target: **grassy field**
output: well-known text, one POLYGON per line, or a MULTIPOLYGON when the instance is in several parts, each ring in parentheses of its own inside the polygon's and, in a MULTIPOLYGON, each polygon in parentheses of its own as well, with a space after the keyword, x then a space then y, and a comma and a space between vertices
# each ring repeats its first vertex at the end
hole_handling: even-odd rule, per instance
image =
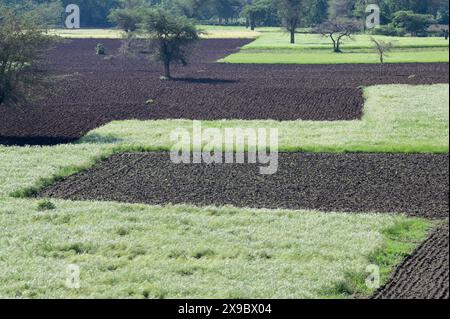
MULTIPOLYGON (((356 35, 351 39, 346 39, 342 45, 343 53, 333 53, 331 39, 315 34, 298 34, 296 38, 297 44, 289 44, 289 35, 280 31, 260 31, 260 36, 253 42, 243 47, 240 52, 224 58, 220 62, 233 63, 266 63, 275 64, 279 63, 294 64, 325 64, 348 63, 379 63, 377 55, 373 50, 373 45, 370 40, 371 36, 367 35, 356 35)), ((425 38, 415 37, 399 37, 373 36, 377 39, 393 43, 394 49, 387 55, 386 62, 390 63, 409 62, 449 62, 449 41, 438 37, 429 37, 425 38)))
MULTIPOLYGON (((273 211, 232 208, 134 205, 106 202, 77 202, 54 200, 56 209, 40 211, 37 200, 22 197, 31 190, 90 166, 114 152, 124 151, 170 149, 169 133, 172 128, 192 126, 191 121, 126 121, 111 123, 90 133, 80 143, 50 147, 0 147, 0 223, 2 230, 0 237, 0 297, 95 297, 99 298, 118 297, 167 298, 179 297, 218 298, 343 298, 355 295, 369 296, 372 291, 364 286, 365 268, 374 262, 381 267, 382 279, 386 279, 392 268, 422 240, 433 223, 422 219, 408 218, 402 215, 325 213, 310 211, 273 211), (81 272, 81 289, 65 288, 66 269, 69 264, 79 265, 81 272)), ((221 121, 203 123, 207 126, 279 127, 282 150, 337 151, 359 151, 448 152, 448 85, 435 85, 430 87, 384 86, 367 88, 365 116, 362 121, 338 122, 323 122, 221 121)))
POLYGON ((301 211, 263 211, 228 208, 198 208, 187 206, 173 206, 157 207, 114 203, 54 201, 56 210, 39 211, 34 200, 2 200, 0 211, 0 222, 2 229, 0 244, 0 297, 51 298, 319 298, 344 298, 355 293, 366 295, 371 291, 363 286, 366 266, 379 260, 384 281, 392 268, 424 238, 431 225, 428 221, 397 216, 379 215, 330 214, 301 211), (80 289, 70 289, 65 286, 68 265, 80 266, 80 289))
MULTIPOLYGON (((229 63, 264 64, 332 64, 355 63, 370 64, 379 63, 379 58, 377 54, 373 52, 368 52, 365 50, 352 50, 337 54, 327 50, 290 50, 244 50, 238 53, 229 56, 219 61, 229 63)), ((449 50, 445 48, 431 48, 429 49, 417 49, 413 50, 403 49, 394 50, 387 55, 385 61, 388 63, 410 63, 419 62, 423 63, 434 62, 448 62, 449 50)))

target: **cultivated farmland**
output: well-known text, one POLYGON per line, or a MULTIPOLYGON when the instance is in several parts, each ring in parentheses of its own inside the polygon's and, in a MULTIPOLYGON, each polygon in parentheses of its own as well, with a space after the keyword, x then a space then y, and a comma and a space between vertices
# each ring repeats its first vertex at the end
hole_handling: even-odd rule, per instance
POLYGON ((161 81, 161 66, 151 65, 143 55, 130 59, 118 55, 119 39, 72 39, 59 44, 49 53, 44 64, 52 81, 40 97, 21 106, 0 105, 0 227, 0 297, 63 298, 388 298, 448 298, 448 195, 449 191, 448 134, 448 63, 351 64, 315 65, 236 64, 216 62, 235 54, 254 39, 209 39, 198 42, 189 66, 173 68, 174 80, 161 81), (256 164, 175 164, 170 161, 170 133, 175 129, 192 129, 192 120, 203 121, 204 128, 243 127, 279 128, 279 169, 275 175, 261 176, 256 164), (79 265, 83 276, 80 290, 64 287, 64 268, 69 264, 79 265), (367 265, 379 266, 382 287, 378 290, 364 286, 367 265), (105 45, 107 56, 94 54, 97 43, 105 45))
POLYGON ((213 62, 222 57, 237 51, 239 47, 249 42, 249 40, 203 40, 193 54, 194 59, 189 67, 176 70, 177 81, 166 83, 159 80, 160 67, 150 65, 144 56, 133 59, 114 58, 120 44, 120 40, 102 40, 110 55, 106 57, 94 55, 92 49, 99 40, 73 40, 58 46, 48 59, 48 69, 54 76, 55 83, 44 97, 21 109, 3 108, 0 123, 0 140, 1 144, 20 145, 28 144, 47 145, 75 141, 94 129, 115 120, 137 119, 142 120, 173 119, 212 120, 232 119, 245 120, 260 120, 269 119, 281 121, 296 120, 331 121, 361 119, 364 101, 362 87, 380 84, 425 84, 448 83, 448 64, 397 64, 381 67, 377 65, 327 65, 283 66, 225 65, 213 62))

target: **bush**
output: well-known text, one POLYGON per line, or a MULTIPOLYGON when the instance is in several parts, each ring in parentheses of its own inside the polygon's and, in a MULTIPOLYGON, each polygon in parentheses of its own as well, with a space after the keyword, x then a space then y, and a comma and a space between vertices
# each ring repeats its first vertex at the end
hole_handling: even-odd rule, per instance
POLYGON ((96 47, 96 54, 99 55, 104 55, 106 54, 106 50, 105 46, 102 43, 98 43, 96 47))
POLYGON ((406 30, 403 28, 398 28, 391 24, 387 24, 389 25, 383 25, 377 28, 373 29, 371 33, 374 35, 397 36, 405 36, 406 34, 406 30))
POLYGON ((25 97, 31 87, 36 85, 43 80, 42 76, 42 72, 37 72, 37 64, 41 61, 44 54, 55 40, 55 38, 46 34, 45 31, 46 25, 39 24, 33 12, 24 13, 17 9, 5 6, 0 3, 0 105, 8 100, 11 102, 16 103, 25 97))
POLYGON ((51 201, 47 200, 42 200, 38 202, 37 207, 38 211, 41 211, 52 210, 56 209, 56 206, 51 201))

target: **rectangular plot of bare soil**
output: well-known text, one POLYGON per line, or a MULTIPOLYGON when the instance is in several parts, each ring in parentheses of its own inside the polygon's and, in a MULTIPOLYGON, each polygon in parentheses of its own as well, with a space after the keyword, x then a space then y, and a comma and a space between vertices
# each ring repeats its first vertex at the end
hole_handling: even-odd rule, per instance
POLYGON ((416 216, 437 217, 448 216, 449 174, 448 155, 414 154, 328 154, 279 153, 279 171, 273 175, 260 175, 259 164, 175 164, 170 161, 169 153, 163 152, 147 153, 117 154, 99 165, 77 175, 72 176, 40 192, 39 196, 79 200, 98 200, 153 204, 192 204, 202 206, 211 205, 277 209, 313 209, 323 211, 366 212, 382 212, 405 213, 416 216))

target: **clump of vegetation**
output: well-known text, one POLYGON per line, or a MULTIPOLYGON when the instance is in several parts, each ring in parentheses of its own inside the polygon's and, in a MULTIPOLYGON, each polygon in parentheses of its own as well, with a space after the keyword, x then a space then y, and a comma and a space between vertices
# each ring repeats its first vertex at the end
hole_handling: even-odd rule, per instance
POLYGON ((386 55, 387 53, 388 52, 392 50, 393 46, 392 42, 388 42, 380 40, 374 39, 376 38, 371 37, 371 40, 374 45, 375 50, 378 55, 379 59, 381 64, 384 64, 386 55))
POLYGON ((336 53, 342 53, 341 47, 342 41, 346 38, 352 39, 352 35, 357 32, 361 31, 362 27, 360 24, 351 20, 335 19, 324 22, 315 28, 315 32, 322 34, 325 37, 329 37, 333 44, 333 51, 336 53))
POLYGON ((397 36, 401 36, 401 37, 405 36, 407 32, 404 28, 395 27, 391 22, 390 24, 386 25, 382 25, 378 27, 373 29, 370 33, 374 35, 397 36))
POLYGON ((106 55, 106 50, 105 46, 101 43, 98 43, 96 46, 96 54, 99 55, 106 55))
POLYGON ((0 5, 0 105, 8 100, 14 103, 18 102, 24 97, 31 86, 41 82, 42 76, 35 70, 44 52, 50 48, 55 38, 48 35, 45 32, 47 26, 40 24, 40 15, 33 11, 22 11, 16 8, 0 5))
POLYGON ((46 199, 42 200, 40 200, 37 204, 37 210, 40 211, 52 210, 56 209, 56 205, 50 201, 46 199))
POLYGON ((394 13, 392 22, 395 27, 405 29, 409 33, 414 36, 420 35, 421 36, 426 35, 427 30, 429 26, 435 22, 435 21, 432 15, 415 13, 412 11, 399 11, 394 13))

